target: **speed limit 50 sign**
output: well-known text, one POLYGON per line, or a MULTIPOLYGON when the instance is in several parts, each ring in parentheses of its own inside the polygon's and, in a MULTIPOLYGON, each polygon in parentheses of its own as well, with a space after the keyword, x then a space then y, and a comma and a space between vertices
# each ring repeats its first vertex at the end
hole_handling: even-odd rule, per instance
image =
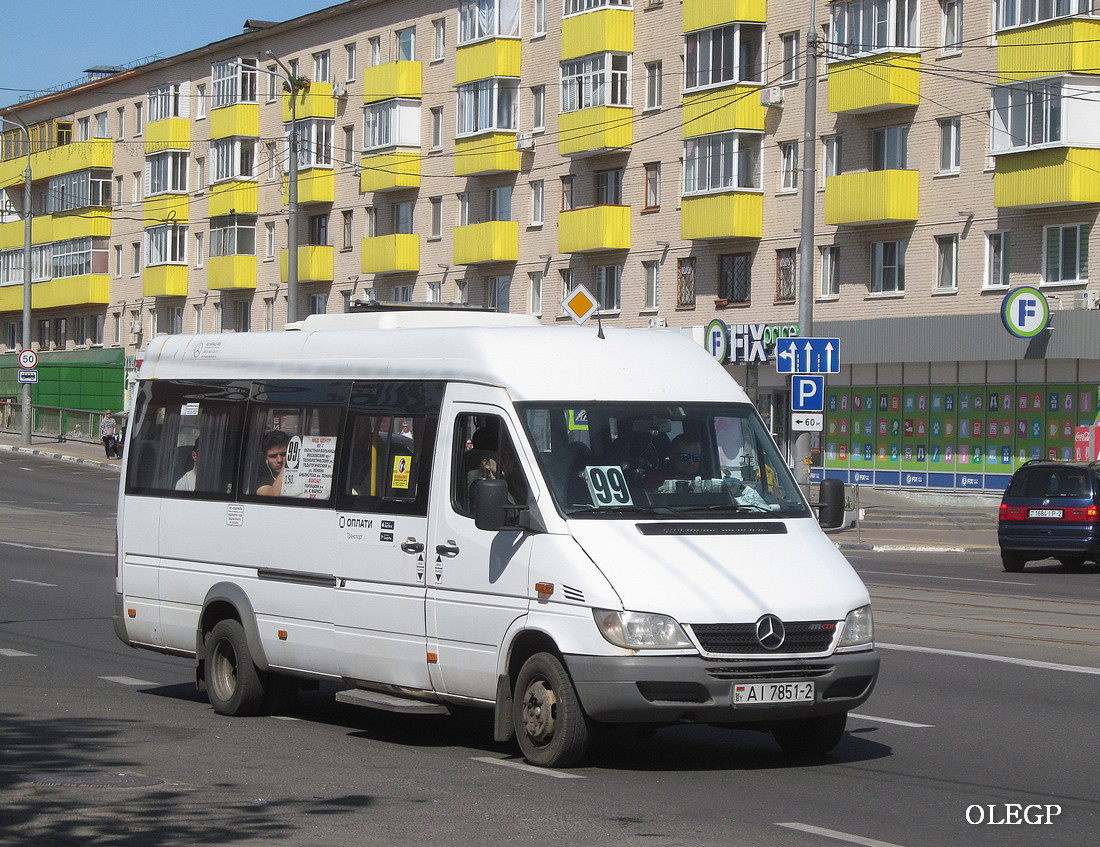
POLYGON ((31 370, 37 367, 39 359, 37 353, 31 349, 23 349, 18 355, 18 360, 20 367, 25 370, 31 370))

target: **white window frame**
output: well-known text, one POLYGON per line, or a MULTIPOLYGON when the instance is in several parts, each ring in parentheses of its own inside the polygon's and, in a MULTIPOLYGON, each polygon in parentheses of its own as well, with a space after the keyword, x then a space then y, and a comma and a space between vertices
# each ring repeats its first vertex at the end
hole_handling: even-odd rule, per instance
POLYGON ((457 86, 456 137, 464 137, 497 130, 514 131, 518 129, 518 78, 489 78, 457 86))
POLYGON ((1001 230, 986 232, 986 250, 985 273, 983 281, 983 288, 990 289, 1005 289, 1009 287, 1010 281, 1009 261, 1011 240, 1009 231, 1001 230))
POLYGON ((871 171, 907 169, 908 165, 908 140, 910 128, 909 124, 902 124, 874 129, 871 134, 871 171))
POLYGON ((529 308, 530 314, 537 316, 541 316, 543 307, 542 289, 544 276, 544 271, 534 271, 528 273, 529 283, 529 308))
POLYGON ((432 107, 430 111, 431 117, 431 150, 436 151, 443 149, 444 137, 444 106, 432 107))
POLYGON ((395 31, 394 36, 395 56, 397 61, 415 61, 416 53, 416 29, 414 25, 410 27, 404 27, 395 31))
POLYGON ((841 61, 855 57, 908 48, 916 48, 919 35, 918 12, 918 0, 834 0, 829 4, 830 16, 830 41, 829 61, 841 61))
POLYGON ((663 62, 659 60, 645 63, 645 110, 656 110, 661 108, 663 104, 663 62))
POLYGON ((433 29, 433 53, 432 60, 437 62, 445 59, 446 39, 446 21, 443 17, 432 21, 433 29))
POLYGON ((780 80, 781 84, 793 84, 798 82, 800 78, 800 69, 799 60, 801 56, 800 49, 800 31, 791 31, 780 35, 781 47, 781 75, 780 80))
POLYGON ((596 298, 600 305, 600 314, 616 313, 620 311, 621 305, 622 283, 622 265, 604 265, 596 267, 596 288, 595 292, 596 298))
POLYGON ((210 219, 210 236, 208 250, 210 258, 238 255, 247 255, 254 256, 256 252, 256 227, 257 221, 255 215, 231 215, 210 219))
POLYGON ((213 161, 210 175, 212 184, 230 180, 254 180, 256 175, 256 152, 257 138, 235 136, 226 138, 213 139, 210 143, 211 154, 213 161))
POLYGON ((429 237, 433 239, 438 239, 442 237, 443 223, 443 200, 442 196, 429 197, 430 209, 430 233, 429 237))
POLYGON ((354 42, 344 44, 345 60, 345 82, 354 82, 357 78, 357 44, 354 42))
POLYGON ((544 224, 545 202, 545 184, 543 180, 530 181, 531 193, 531 226, 541 226, 544 224))
POLYGON ((798 191, 800 179, 799 154, 800 144, 797 140, 779 143, 781 164, 781 170, 780 191, 789 193, 798 191))
POLYGON ((188 230, 187 226, 175 224, 169 224, 145 229, 145 266, 172 265, 187 265, 187 240, 188 230))
POLYGON ((532 102, 532 127, 533 131, 541 131, 545 129, 546 97, 546 89, 545 85, 539 85, 531 88, 532 102))
POLYGON ((313 82, 322 83, 327 83, 331 81, 331 50, 322 50, 312 54, 313 64, 313 82))
POLYGON ((954 55, 962 52, 963 38, 963 0, 940 0, 941 12, 941 55, 954 55))
POLYGON ((643 311, 657 311, 660 307, 660 271, 661 263, 657 260, 648 260, 643 262, 644 289, 643 296, 643 311))
POLYGON ((827 177, 840 175, 842 171, 843 142, 841 134, 822 136, 822 153, 821 182, 819 187, 823 190, 826 186, 827 177))
POLYGON ((990 155, 1061 146, 1073 146, 1068 136, 1071 124, 1092 125, 1100 116, 1100 94, 1093 87, 1086 92, 1074 86, 1067 91, 1066 78, 1056 77, 996 86, 992 90, 990 155))
POLYGON ((547 33, 547 0, 533 0, 533 37, 545 36, 547 33))
POLYGON ((631 106, 630 89, 632 54, 607 52, 561 62, 561 113, 567 113, 607 105, 631 106))
POLYGON ((872 295, 898 295, 904 293, 905 283, 905 254, 907 247, 907 240, 893 240, 895 241, 874 242, 870 245, 871 257, 871 273, 869 290, 872 295))
MULTIPOLYGON (((184 95, 185 84, 181 83, 169 83, 149 89, 147 94, 149 108, 147 118, 147 124, 169 118, 186 117, 186 99, 184 95)), ((141 131, 139 126, 137 134, 141 131)))
POLYGON ((998 0, 996 11, 996 26, 999 31, 1023 26, 1027 26, 1062 17, 1077 15, 1089 15, 1091 6, 1091 0, 1048 0, 1038 3, 1033 0, 998 0))
POLYGON ((956 116, 938 120, 938 174, 958 174, 961 169, 961 118, 956 116))
POLYGON ((762 24, 735 23, 685 34, 684 60, 685 70, 685 92, 747 82, 763 83, 763 36, 764 28, 762 24), (751 32, 753 36, 752 42, 756 44, 755 60, 751 66, 741 67, 745 52, 742 43, 751 32), (714 59, 717 55, 719 64, 714 66, 714 59), (726 46, 731 40, 732 46, 726 46))
POLYGON ((1088 282, 1088 264, 1090 225, 1086 223, 1045 226, 1043 232, 1043 244, 1042 285, 1054 285, 1082 284, 1088 282), (1067 256, 1067 246, 1072 232, 1073 256, 1067 256), (1053 255, 1052 248, 1056 249, 1058 255, 1053 255), (1052 242, 1057 237, 1057 243, 1052 242))
POLYGON ((839 288, 840 280, 840 247, 836 245, 829 245, 820 247, 820 262, 821 268, 819 298, 824 300, 831 299, 838 299, 840 294, 839 288))
POLYGON ((516 38, 520 36, 521 0, 459 0, 458 9, 458 45, 464 45, 491 38, 516 38))
POLYGON ((213 88, 210 105, 211 109, 233 106, 242 103, 258 103, 258 60, 254 58, 234 58, 213 63, 211 75, 213 88))
POLYGON ((763 134, 753 132, 731 131, 686 139, 684 145, 682 192, 685 196, 736 191, 762 191, 761 150, 763 134))
POLYGON ((167 193, 186 193, 188 189, 189 154, 184 151, 168 150, 152 154, 146 157, 145 181, 146 185, 145 197, 167 193))
POLYGON ((958 234, 935 236, 936 248, 936 292, 958 291, 958 261, 959 239, 958 234))

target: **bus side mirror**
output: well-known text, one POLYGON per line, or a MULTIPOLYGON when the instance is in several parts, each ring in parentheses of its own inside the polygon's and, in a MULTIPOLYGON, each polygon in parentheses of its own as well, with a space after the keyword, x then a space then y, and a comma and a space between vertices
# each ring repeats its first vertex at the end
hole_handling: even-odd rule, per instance
POLYGON ((844 521, 844 507, 845 501, 844 484, 840 479, 826 478, 820 483, 819 500, 820 511, 819 516, 819 523, 824 529, 840 527, 844 521))
POLYGON ((493 532, 501 530, 506 524, 506 512, 508 492, 508 486, 506 481, 501 479, 482 479, 476 481, 473 486, 474 502, 474 517, 476 527, 481 530, 493 532))

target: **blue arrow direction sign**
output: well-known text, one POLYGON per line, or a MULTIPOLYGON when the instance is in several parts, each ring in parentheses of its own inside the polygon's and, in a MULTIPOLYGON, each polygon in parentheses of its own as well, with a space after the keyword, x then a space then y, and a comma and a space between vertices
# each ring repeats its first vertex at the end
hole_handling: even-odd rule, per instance
POLYGON ((820 413, 824 412, 825 377, 821 375, 792 375, 791 406, 792 412, 811 412, 820 413))
POLYGON ((840 368, 839 349, 839 338, 790 337, 777 339, 775 360, 778 373, 801 374, 816 374, 839 373, 840 368))

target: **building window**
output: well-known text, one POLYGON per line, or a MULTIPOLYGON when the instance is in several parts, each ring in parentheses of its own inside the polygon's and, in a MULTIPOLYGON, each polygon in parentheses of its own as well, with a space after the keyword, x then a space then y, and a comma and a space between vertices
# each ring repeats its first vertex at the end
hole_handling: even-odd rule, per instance
POLYGON ((118 107, 116 111, 117 119, 117 131, 116 136, 119 140, 123 140, 125 137, 125 107, 118 107))
POLYGON ((939 134, 939 173, 956 173, 960 172, 961 148, 961 119, 957 117, 942 119, 938 120, 939 134))
POLYGON ((202 192, 206 186, 206 163, 204 158, 200 157, 195 157, 195 188, 196 192, 202 192))
POLYGON ((986 288, 1007 288, 1009 284, 1009 233, 1002 231, 986 233, 986 270, 984 284, 986 288))
POLYGON ((64 318, 59 318, 54 320, 54 345, 59 349, 64 349, 67 345, 67 320, 64 318))
POLYGON ((511 205, 513 188, 510 184, 489 189, 488 193, 489 207, 489 221, 511 221, 511 205))
POLYGON ((840 292, 839 287, 840 247, 834 246, 820 247, 821 261, 820 297, 826 299, 839 297, 840 292))
POLYGON ((1040 0, 1000 0, 998 6, 997 29, 1025 26, 1060 17, 1076 14, 1089 14, 1092 3, 1088 0, 1040 0))
POLYGON ((258 103, 258 61, 254 58, 248 59, 233 59, 214 63, 212 67, 213 91, 211 107, 215 109, 242 103, 258 103))
POLYGON ((545 35, 547 31, 547 4, 546 0, 534 0, 534 35, 537 36, 545 35))
MULTIPOLYGON (((332 159, 334 120, 316 118, 298 121, 298 137, 299 167, 306 168, 320 166, 332 167, 332 159)), ((290 128, 288 124, 286 130, 288 160, 289 162, 289 136, 290 128)))
POLYGON ((169 334, 177 335, 183 332, 183 306, 173 306, 169 308, 169 334))
POLYGON ((203 84, 196 85, 196 120, 206 119, 207 114, 207 86, 203 84))
POLYGON ((141 274, 142 268, 142 246, 140 242, 131 243, 131 251, 132 255, 131 270, 132 275, 136 276, 141 274))
POLYGON ((1009 152, 1044 145, 1059 144, 1063 139, 1063 124, 1070 115, 1076 122, 1085 121, 1092 122, 1098 110, 1096 103, 1079 94, 1065 95, 1061 79, 997 86, 993 88, 992 128, 990 149, 992 153, 1009 152))
POLYGON ((105 315, 93 315, 91 336, 89 340, 91 345, 98 346, 102 346, 104 342, 104 329, 105 315))
POLYGON ((660 304, 660 261, 655 261, 643 261, 644 283, 643 309, 649 311, 659 310, 660 304))
POLYGON ((694 257, 688 257, 677 260, 677 308, 694 307, 696 300, 696 261, 694 257))
POLYGON ((604 312, 617 312, 620 308, 621 278, 622 265, 613 265, 611 266, 600 266, 596 268, 596 298, 600 306, 600 310, 604 312))
POLYGON ((309 314, 325 314, 327 310, 328 293, 319 293, 317 294, 310 294, 308 302, 309 314))
POLYGON ((265 259, 274 259, 276 247, 276 223, 271 221, 265 223, 265 236, 264 245, 265 243, 264 253, 265 259))
POLYGON ((211 154, 213 158, 213 182, 218 182, 235 179, 251 179, 255 177, 256 139, 244 137, 233 137, 229 138, 211 140, 211 154))
POLYGON ((373 36, 368 39, 369 66, 373 67, 381 64, 381 36, 373 36))
POLYGON ((799 142, 784 142, 780 145, 781 163, 781 191, 797 191, 799 182, 799 142))
POLYGON ((392 222, 394 234, 411 234, 414 232, 413 227, 413 202, 409 201, 394 203, 392 207, 393 218, 392 222))
POLYGON ((520 0, 459 0, 459 26, 458 45, 493 37, 518 37, 520 33, 520 0))
POLYGON ((561 111, 565 113, 605 105, 630 105, 629 81, 630 67, 630 55, 623 53, 603 53, 561 63, 561 111))
POLYGON ((442 238, 443 218, 442 203, 443 199, 441 196, 429 198, 430 208, 430 238, 442 238))
POLYGON ((135 136, 142 136, 144 123, 143 120, 143 113, 144 105, 142 102, 134 103, 135 113, 135 136))
POLYGON ((835 0, 830 3, 830 29, 831 41, 829 54, 832 60, 841 60, 863 54, 916 46, 918 0, 835 0))
POLYGON ((511 276, 495 276, 487 278, 486 285, 486 305, 490 308, 502 313, 510 312, 510 292, 511 276))
POLYGON ((455 302, 462 304, 467 304, 469 301, 468 281, 464 279, 456 280, 456 297, 455 302))
POLYGON ((443 146, 444 131, 443 126, 443 107, 434 107, 430 110, 431 118, 431 150, 441 150, 443 146))
POLYGON ((342 165, 346 167, 354 165, 356 157, 355 138, 355 131, 354 126, 345 126, 343 129, 344 136, 343 157, 342 165))
POLYGON ((255 255, 256 225, 256 217, 243 215, 239 216, 230 216, 210 218, 210 240, 209 249, 211 258, 235 255, 255 255))
POLYGON ((187 191, 188 152, 167 151, 146 157, 146 180, 148 196, 164 193, 187 191))
POLYGON ((537 180, 530 183, 531 191, 531 226, 542 226, 544 222, 544 180, 537 180))
POLYGON ((514 130, 518 128, 517 119, 518 79, 499 78, 482 80, 457 86, 457 135, 466 135, 495 129, 514 130))
POLYGON ((350 82, 356 81, 357 76, 357 45, 353 42, 344 45, 345 57, 345 81, 350 82))
POLYGON ((561 211, 568 211, 574 209, 574 199, 575 177, 571 175, 561 177, 562 194, 561 211))
POLYGON ((187 230, 186 226, 172 225, 166 225, 150 228, 145 231, 146 237, 146 266, 170 264, 186 264, 187 260, 186 252, 187 230))
POLYGON ((342 246, 342 250, 349 250, 353 248, 353 210, 343 210, 341 214, 342 246))
POLYGON ((942 53, 955 53, 961 51, 962 45, 962 23, 963 5, 962 0, 941 0, 942 20, 941 36, 942 34, 942 53))
POLYGON ((234 301, 234 331, 240 333, 249 332, 251 327, 250 314, 250 301, 234 301))
POLYGON ((541 315, 542 311, 542 284, 544 275, 542 271, 536 271, 528 273, 529 281, 529 308, 532 315, 541 315))
POLYGON ((795 300, 796 290, 796 267, 797 249, 793 248, 776 250, 776 289, 775 298, 777 302, 789 302, 795 300))
POLYGON ((441 60, 445 57, 446 35, 446 20, 441 18, 432 21, 433 29, 433 60, 437 61, 441 60))
POLYGON ((730 24, 722 27, 690 33, 685 36, 685 90, 742 82, 763 82, 761 58, 764 26, 756 24, 730 24))
POLYGON ((540 85, 531 88, 532 102, 532 130, 541 130, 545 129, 545 85, 540 85))
POLYGON ((412 300, 413 285, 395 285, 392 290, 392 300, 395 302, 411 302, 412 300))
POLYGON ((278 179, 281 170, 278 149, 278 144, 275 142, 268 142, 265 146, 267 161, 267 178, 269 182, 278 179))
POLYGON ((909 125, 897 125, 873 130, 872 135, 872 157, 871 170, 876 171, 907 168, 907 146, 909 130, 909 125))
POLYGON ((328 234, 329 214, 310 215, 308 222, 308 244, 312 246, 328 246, 328 234))
POLYGON ((274 297, 263 298, 263 321, 264 331, 270 332, 274 330, 274 297))
POLYGON ((822 137, 822 174, 821 187, 825 188, 827 177, 836 176, 842 173, 842 137, 837 135, 822 137))
POLYGON ((780 35, 782 53, 781 82, 785 84, 794 83, 799 80, 800 40, 800 34, 798 30, 780 35))
POLYGON ((644 164, 645 170, 645 210, 654 210, 659 209, 661 202, 661 162, 652 162, 644 164))
POLYGON ((468 192, 462 192, 456 195, 457 207, 457 226, 465 226, 469 225, 470 217, 470 205, 468 192))
POLYGON ((1051 226, 1044 228, 1044 283, 1083 283, 1088 281, 1088 244, 1090 225, 1086 224, 1051 226))
POLYGON ((121 277, 123 272, 123 245, 113 245, 114 257, 114 277, 121 277))
POLYGON ((226 328, 223 319, 223 311, 221 302, 215 302, 213 305, 213 331, 219 333, 224 332, 226 328))
POLYGON ((953 235, 936 237, 937 251, 937 265, 936 288, 941 291, 950 290, 957 290, 958 284, 957 274, 958 254, 958 235, 953 235))
POLYGON ((38 320, 38 346, 40 350, 47 350, 51 349, 51 322, 48 320, 38 320))
POLYGON ((663 66, 661 61, 646 63, 645 106, 647 110, 660 108, 663 102, 662 87, 663 66))
POLYGON ((438 303, 442 302, 442 282, 437 281, 433 282, 429 282, 427 288, 427 301, 431 303, 438 303))
POLYGON ((395 31, 395 37, 396 55, 397 61, 415 61, 415 27, 409 27, 395 31))
POLYGON ((688 139, 684 142, 683 183, 683 194, 693 194, 747 189, 760 190, 760 156, 761 134, 725 132, 688 139))
POLYGON ((561 300, 564 301, 573 290, 573 274, 572 269, 566 268, 559 269, 559 274, 561 285, 561 300))
POLYGON ((876 242, 871 244, 871 276, 870 287, 871 293, 879 294, 904 292, 905 284, 905 257, 907 241, 898 241, 876 242))
POLYGON ((741 304, 750 302, 751 296, 751 277, 752 257, 751 253, 719 255, 719 274, 718 287, 719 297, 733 303, 741 304))
POLYGON ((320 83, 327 83, 330 81, 331 67, 331 54, 329 50, 325 50, 312 54, 314 70, 313 81, 320 83))
POLYGON ((202 232, 196 232, 194 237, 195 239, 195 245, 194 249, 195 253, 195 267, 199 268, 203 267, 205 258, 204 241, 205 234, 202 232))
POLYGON ((595 196, 597 205, 622 205, 623 193, 623 182, 624 172, 621 168, 596 172, 595 178, 595 196))

